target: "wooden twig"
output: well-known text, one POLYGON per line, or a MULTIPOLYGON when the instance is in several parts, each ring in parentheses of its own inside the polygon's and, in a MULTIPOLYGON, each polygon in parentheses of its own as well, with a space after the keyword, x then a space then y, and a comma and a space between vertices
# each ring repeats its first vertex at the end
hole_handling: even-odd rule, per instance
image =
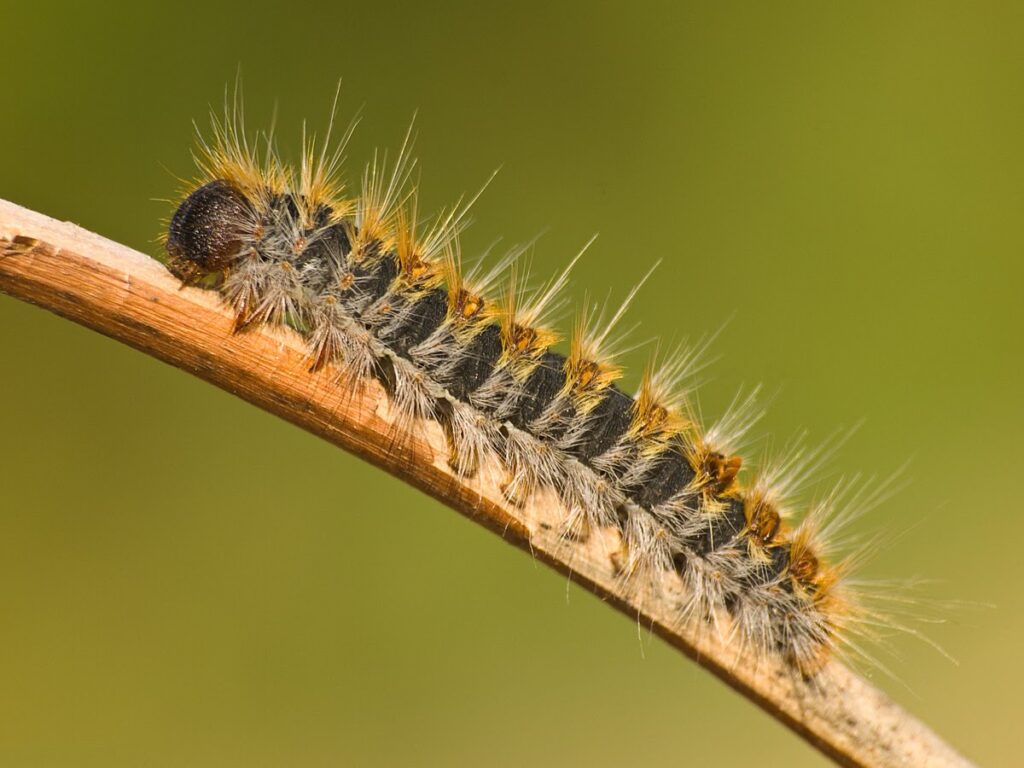
POLYGON ((626 586, 616 577, 611 558, 618 547, 617 533, 591 535, 586 543, 567 545, 558 534, 559 503, 553 494, 534 499, 523 508, 512 507, 502 498, 497 471, 481 472, 473 480, 454 474, 447 465, 444 437, 436 423, 417 424, 415 433, 395 434, 398 429, 383 392, 374 382, 356 390, 338 385, 337 372, 309 373, 302 340, 289 330, 263 328, 232 335, 232 317, 213 292, 182 288, 161 264, 147 256, 68 223, 63 223, 0 200, 0 291, 38 305, 192 373, 375 464, 502 536, 588 588, 623 612, 652 627, 655 632, 842 765, 855 766, 964 766, 970 764, 925 726, 840 662, 832 661, 814 681, 805 681, 781 664, 766 660, 754 665, 716 631, 704 626, 680 625, 666 599, 654 599, 654 591, 626 586))

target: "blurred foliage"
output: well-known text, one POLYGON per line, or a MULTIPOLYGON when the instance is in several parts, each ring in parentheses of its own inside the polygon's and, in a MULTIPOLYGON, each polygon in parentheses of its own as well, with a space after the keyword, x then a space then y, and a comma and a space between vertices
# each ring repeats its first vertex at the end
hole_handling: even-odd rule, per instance
MULTIPOLYGON (((323 128, 337 77, 343 77, 341 116, 364 115, 348 154, 353 178, 376 146, 395 148, 416 109, 424 204, 435 210, 504 168, 481 200, 463 250, 478 254, 500 233, 508 245, 543 232, 532 261, 541 276, 558 269, 595 230, 602 234, 575 273, 573 297, 621 297, 657 258, 664 261, 631 314, 639 339, 679 340, 721 330, 700 399, 707 417, 720 413, 740 386, 764 382, 772 396, 755 459, 806 428, 813 441, 866 417, 822 481, 861 471, 884 476, 912 457, 909 487, 856 527, 886 540, 867 576, 931 576, 922 598, 996 605, 941 607, 950 622, 924 630, 960 661, 957 667, 913 637, 897 636, 879 658, 899 680, 875 673, 878 682, 977 761, 996 765, 1016 758, 1022 600, 1011 544, 1024 534, 1020 503, 1011 487, 1022 465, 1022 197, 1024 193, 1024 8, 1010 3, 546 4, 271 3, 6 3, 1 195, 152 253, 180 177, 191 176, 192 119, 202 125, 241 65, 251 126, 267 125, 276 106, 281 146, 296 147, 303 117, 323 128)), ((0 764, 43 766, 682 764, 820 765, 824 759, 753 706, 588 595, 450 511, 347 455, 187 375, 39 310, 0 297, 0 595, 0 764)), ((629 355, 639 371, 651 345, 629 355)))

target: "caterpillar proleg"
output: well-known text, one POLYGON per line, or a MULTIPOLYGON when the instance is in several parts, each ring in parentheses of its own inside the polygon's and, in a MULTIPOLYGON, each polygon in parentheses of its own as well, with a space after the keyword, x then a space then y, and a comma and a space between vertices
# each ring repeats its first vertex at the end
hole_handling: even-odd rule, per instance
POLYGON ((811 680, 832 656, 854 654, 879 618, 848 577, 857 555, 834 557, 838 528, 881 496, 842 487, 801 515, 798 490, 819 466, 824 452, 796 448, 749 478, 738 450, 758 413, 755 396, 738 397, 732 410, 707 429, 699 422, 689 389, 701 350, 686 347, 653 359, 636 391, 623 389, 617 330, 635 290, 607 312, 583 306, 565 346, 553 320, 575 261, 537 289, 524 278, 520 248, 494 260, 493 268, 464 269, 459 238, 470 204, 459 203, 426 222, 418 209, 408 137, 395 160, 371 160, 353 193, 340 179, 342 142, 306 143, 298 170, 281 161, 270 138, 247 137, 238 105, 233 103, 199 147, 199 177, 186 189, 166 231, 168 266, 183 282, 217 290, 234 313, 236 334, 260 326, 290 326, 304 338, 310 371, 333 370, 335 386, 353 391, 371 380, 384 387, 404 433, 427 421, 441 425, 447 441, 447 463, 459 475, 495 472, 507 502, 520 506, 539 494, 555 493, 567 514, 557 525, 565 549, 599 534, 618 537, 612 563, 625 589, 655 591, 646 598, 670 602, 678 622, 726 634, 748 664, 776 657, 797 675, 811 680), (668 574, 679 588, 658 592, 668 574))

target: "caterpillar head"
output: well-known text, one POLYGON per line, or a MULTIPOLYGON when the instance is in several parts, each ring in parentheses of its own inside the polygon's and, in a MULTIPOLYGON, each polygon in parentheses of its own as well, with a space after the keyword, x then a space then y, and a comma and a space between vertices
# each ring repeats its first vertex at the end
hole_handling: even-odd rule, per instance
POLYGON ((235 263, 241 254, 245 233, 251 229, 253 218, 253 207, 236 188, 224 180, 217 179, 195 189, 178 207, 171 220, 166 241, 166 249, 170 258, 168 266, 173 273, 187 283, 195 282, 212 273, 227 269, 235 263))

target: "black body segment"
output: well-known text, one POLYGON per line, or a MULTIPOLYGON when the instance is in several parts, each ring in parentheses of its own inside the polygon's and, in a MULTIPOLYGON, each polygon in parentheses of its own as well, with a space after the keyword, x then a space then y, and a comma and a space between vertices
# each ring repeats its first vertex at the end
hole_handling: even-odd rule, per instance
POLYGON ((351 251, 351 244, 344 225, 338 223, 323 228, 315 232, 312 240, 302 252, 295 259, 295 268, 302 269, 307 266, 330 265, 344 265, 351 251))
POLYGON ((369 260, 365 263, 354 263, 350 267, 355 279, 355 288, 354 293, 365 305, 381 298, 385 295, 399 273, 398 257, 393 254, 387 253, 369 260))
POLYGON ((604 397, 586 417, 586 431, 572 449, 572 453, 583 462, 587 463, 608 451, 630 426, 634 400, 613 384, 604 389, 604 397))
POLYGON ((564 387, 566 379, 565 366, 566 356, 549 350, 540 357, 537 365, 527 379, 509 419, 517 427, 529 431, 529 425, 539 417, 547 406, 554 400, 564 387))
POLYGON ((390 346, 394 352, 409 359, 409 350, 426 340, 444 321, 447 311, 447 290, 443 288, 436 288, 421 296, 415 303, 402 323, 385 336, 381 340, 390 346))
POLYGON ((693 542, 694 549, 700 554, 707 554, 721 548, 733 541, 746 526, 746 520, 743 500, 735 498, 726 498, 721 500, 724 506, 721 513, 710 517, 706 529, 697 540, 693 542))
POLYGON ((490 376, 503 351, 500 326, 496 324, 488 324, 468 342, 464 355, 453 374, 449 389, 453 397, 465 401, 469 395, 479 389, 490 376))
POLYGON ((767 553, 769 562, 755 569, 753 578, 755 583, 764 584, 780 580, 785 573, 789 565, 790 546, 786 544, 768 548, 767 553))
POLYGON ((638 505, 647 509, 651 509, 668 501, 687 488, 696 477, 696 473, 682 451, 682 446, 674 446, 659 455, 653 462, 652 469, 637 485, 629 489, 638 505))

